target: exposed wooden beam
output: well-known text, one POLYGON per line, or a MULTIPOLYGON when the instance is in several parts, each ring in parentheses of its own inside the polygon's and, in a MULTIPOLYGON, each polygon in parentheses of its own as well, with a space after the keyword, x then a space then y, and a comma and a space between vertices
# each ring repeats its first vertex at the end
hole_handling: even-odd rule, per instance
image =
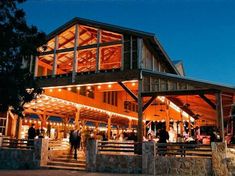
MULTIPOLYGON (((109 42, 101 43, 99 45, 100 47, 111 46, 115 45, 122 44, 122 41, 111 41, 113 42, 109 42)), ((92 45, 78 46, 77 49, 78 50, 88 49, 95 48, 93 49, 97 48, 97 44, 90 44, 92 45)), ((56 52, 57 53, 67 52, 74 51, 74 47, 70 47, 72 48, 61 49, 57 49, 56 52)), ((38 55, 41 56, 51 54, 55 53, 54 52, 54 50, 50 51, 44 52, 42 52, 38 55)))
POLYGON ((145 103, 142 109, 143 109, 143 113, 151 103, 155 100, 157 96, 153 96, 147 101, 149 102, 145 103))
POLYGON ((118 84, 131 96, 137 103, 138 101, 138 97, 127 87, 121 82, 118 82, 118 84))
POLYGON ((197 89, 193 90, 183 90, 167 91, 151 92, 144 92, 142 93, 142 97, 149 97, 154 95, 157 96, 168 96, 185 95, 191 95, 208 94, 214 94, 218 92, 218 90, 214 89, 197 89))
POLYGON ((209 99, 203 94, 199 94, 200 97, 208 104, 215 110, 216 110, 216 105, 209 99))
POLYGON ((193 111, 192 113, 192 110, 188 109, 188 108, 183 106, 183 101, 182 103, 179 99, 172 97, 167 97, 168 99, 169 100, 175 104, 179 107, 184 111, 189 114, 189 115, 193 117, 195 115, 193 111))

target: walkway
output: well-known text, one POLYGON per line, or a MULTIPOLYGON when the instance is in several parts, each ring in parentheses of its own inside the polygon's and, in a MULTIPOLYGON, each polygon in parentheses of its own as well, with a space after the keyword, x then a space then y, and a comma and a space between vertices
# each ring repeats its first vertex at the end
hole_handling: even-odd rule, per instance
POLYGON ((0 170, 0 175, 3 176, 111 176, 109 175, 116 176, 136 176, 136 174, 123 174, 99 173, 85 172, 81 171, 77 171, 59 170, 0 170))

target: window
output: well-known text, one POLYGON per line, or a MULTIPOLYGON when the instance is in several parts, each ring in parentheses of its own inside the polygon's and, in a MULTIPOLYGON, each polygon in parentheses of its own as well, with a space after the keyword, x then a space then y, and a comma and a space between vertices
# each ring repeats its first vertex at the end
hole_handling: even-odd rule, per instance
POLYGON ((125 111, 139 112, 138 111, 138 105, 135 103, 128 101, 124 101, 124 107, 125 111))
POLYGON ((0 133, 2 133, 2 135, 5 135, 6 123, 6 118, 4 117, 0 117, 0 133))
POLYGON ((91 98, 95 99, 94 98, 94 87, 92 86, 81 86, 80 89, 80 95, 85 96, 91 98))
POLYGON ((103 102, 114 106, 117 106, 117 93, 118 95, 117 91, 110 91, 108 92, 104 92, 103 95, 103 102))

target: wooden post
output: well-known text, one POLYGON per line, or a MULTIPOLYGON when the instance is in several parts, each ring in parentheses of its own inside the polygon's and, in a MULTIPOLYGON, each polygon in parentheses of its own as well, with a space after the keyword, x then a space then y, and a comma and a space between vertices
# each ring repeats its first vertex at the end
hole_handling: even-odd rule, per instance
POLYGON ((142 51, 143 47, 143 39, 139 38, 137 38, 137 46, 138 60, 138 68, 141 69, 142 69, 143 65, 142 51))
POLYGON ((222 137, 222 142, 224 142, 224 125, 223 112, 222 101, 222 97, 221 92, 217 93, 216 94, 216 103, 217 119, 217 127, 219 128, 221 139, 222 137))
POLYGON ((189 136, 191 136, 191 124, 190 115, 189 117, 188 128, 189 132, 189 136))
POLYGON ((58 36, 56 36, 55 39, 54 52, 53 65, 52 76, 54 77, 57 73, 57 56, 58 42, 58 36))
POLYGON ((68 126, 67 126, 69 123, 69 116, 67 116, 63 119, 64 125, 64 138, 67 138, 68 126))
POLYGON ((129 122, 128 127, 130 131, 132 127, 132 119, 129 119, 129 122))
POLYGON ((79 35, 79 31, 78 31, 79 29, 79 25, 77 24, 76 23, 75 27, 74 46, 73 62, 72 78, 72 82, 76 81, 75 80, 76 75, 77 71, 78 64, 77 57, 77 51, 78 43, 79 35))
POLYGON ((143 136, 147 137, 145 136, 147 136, 146 133, 146 122, 145 124, 144 122, 143 127, 144 125, 143 130, 144 128, 143 132, 143 136))
POLYGON ((124 36, 122 36, 122 41, 121 54, 121 69, 123 72, 124 68, 124 36))
POLYGON ((169 110, 169 102, 166 98, 165 100, 166 106, 166 131, 169 131, 170 123, 169 110))
MULTIPOLYGON (((142 142, 143 140, 143 122, 142 124, 143 118, 143 112, 142 99, 141 95, 142 91, 142 79, 140 79, 138 81, 138 123, 137 138, 138 142, 142 142)), ((140 77, 141 78, 142 78, 142 72, 140 77)))
POLYGON ((184 124, 183 119, 182 110, 180 110, 181 123, 180 124, 180 134, 182 137, 184 129, 184 124))
POLYGON ((78 107, 77 106, 77 110, 75 114, 75 127, 78 127, 79 123, 80 115, 80 109, 82 108, 78 107))
POLYGON ((109 141, 111 138, 111 115, 109 115, 108 122, 108 124, 107 135, 109 141))
POLYGON ((95 72, 98 73, 100 70, 100 52, 99 54, 100 46, 100 42, 101 30, 99 29, 97 33, 97 45, 96 60, 96 68, 95 72))
POLYGON ((35 57, 35 62, 34 73, 34 77, 37 77, 38 75, 38 57, 35 57))

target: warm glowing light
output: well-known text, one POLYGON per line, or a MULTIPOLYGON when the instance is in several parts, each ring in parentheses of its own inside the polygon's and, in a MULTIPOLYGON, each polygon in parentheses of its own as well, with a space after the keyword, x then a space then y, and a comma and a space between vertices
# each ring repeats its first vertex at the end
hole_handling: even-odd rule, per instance
POLYGON ((32 120, 29 120, 29 123, 32 123, 32 120))
POLYGON ((101 89, 101 86, 99 85, 96 87, 99 89, 101 89))
POLYGON ((51 92, 53 92, 53 89, 48 90, 51 92))
POLYGON ((70 90, 73 88, 69 87, 67 89, 68 91, 72 91, 70 90))
POLYGON ((133 81, 132 86, 135 86, 137 84, 134 82, 133 81))
POLYGON ((75 89, 80 90, 80 86, 79 86, 75 89))
POLYGON ((87 89, 90 90, 91 88, 91 86, 87 86, 87 89))
POLYGON ((113 86, 110 84, 109 83, 108 88, 111 88, 113 86))
POLYGON ((63 91, 61 90, 63 89, 58 89, 59 92, 63 91))
POLYGON ((27 120, 25 118, 24 122, 27 123, 27 120))

